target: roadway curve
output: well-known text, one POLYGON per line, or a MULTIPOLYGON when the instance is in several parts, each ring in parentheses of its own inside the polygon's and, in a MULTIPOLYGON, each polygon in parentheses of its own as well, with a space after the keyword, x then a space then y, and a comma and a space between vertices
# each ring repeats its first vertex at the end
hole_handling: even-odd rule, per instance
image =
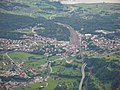
MULTIPOLYGON (((73 29, 75 28, 73 28, 69 25, 61 23, 59 23, 55 22, 59 25, 61 25, 67 28, 70 32, 70 43, 71 45, 76 47, 76 48, 80 45, 81 46, 81 36, 79 39, 79 37, 75 30, 73 29)), ((79 89, 80 90, 82 90, 82 87, 85 76, 85 68, 87 64, 85 63, 83 63, 82 66, 81 70, 82 74, 82 78, 80 82, 79 89)), ((81 51, 81 47, 80 48, 81 51)), ((83 60, 83 57, 82 58, 83 60)))
MULTIPOLYGON (((81 36, 79 39, 79 37, 75 30, 74 31, 74 27, 73 29, 70 25, 59 23, 56 24, 61 25, 67 28, 70 32, 70 43, 71 45, 76 47, 76 48, 80 45, 81 46, 81 36)), ((80 90, 82 90, 82 87, 85 76, 85 68, 87 64, 85 63, 83 63, 82 66, 81 70, 82 74, 82 78, 80 82, 79 89, 80 90)), ((81 47, 80 48, 81 51, 81 47)), ((82 58, 83 60, 83 57, 82 58)))
POLYGON ((49 62, 50 73, 52 73, 53 70, 52 69, 51 62, 49 62))
POLYGON ((11 63, 15 63, 12 58, 8 55, 8 52, 6 52, 6 56, 10 59, 11 63))
POLYGON ((53 69, 52 68, 51 63, 56 61, 63 60, 63 58, 60 58, 49 62, 48 65, 50 69, 50 73, 53 73, 53 69))
POLYGON ((21 71, 22 73, 22 75, 23 73, 25 78, 31 78, 22 70, 20 69, 22 68, 18 67, 18 66, 14 60, 8 55, 8 52, 6 52, 6 55, 9 59, 12 65, 13 64, 17 67, 15 69, 18 74, 21 75, 21 71))
POLYGON ((70 32, 70 44, 76 47, 78 47, 79 44, 80 46, 80 42, 78 41, 80 41, 79 38, 78 34, 77 33, 74 29, 75 28, 73 28, 69 25, 61 23, 55 22, 59 25, 61 25, 67 28, 70 32))
POLYGON ((82 78, 80 82, 79 89, 80 90, 82 90, 82 87, 85 76, 85 68, 87 64, 85 62, 82 66, 81 70, 82 74, 82 78))

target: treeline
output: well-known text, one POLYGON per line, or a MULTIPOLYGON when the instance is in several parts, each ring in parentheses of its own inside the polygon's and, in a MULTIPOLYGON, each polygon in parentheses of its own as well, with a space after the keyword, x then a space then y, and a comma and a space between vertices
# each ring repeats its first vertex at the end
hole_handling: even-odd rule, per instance
MULTIPOLYGON (((117 13, 115 14, 113 14, 105 16, 100 16, 99 14, 95 14, 95 15, 92 14, 90 15, 94 17, 91 19, 87 18, 89 19, 85 19, 81 18, 79 15, 76 14, 75 16, 74 14, 68 17, 58 17, 54 19, 54 21, 68 24, 72 26, 74 28, 76 28, 74 29, 83 33, 96 33, 93 31, 101 29, 104 30, 112 31, 117 29, 120 28, 119 23, 120 23, 119 18, 118 20, 119 14, 117 13), (84 28, 84 30, 81 30, 81 28, 84 28)), ((88 16, 90 16, 89 14, 88 16)))
POLYGON ((17 76, 10 76, 8 77, 0 76, 0 79, 3 81, 14 81, 14 80, 19 82, 23 82, 28 81, 28 79, 20 77, 16 75, 17 76))
POLYGON ((45 37, 54 38, 52 39, 56 38, 58 40, 62 40, 66 41, 70 39, 69 38, 70 34, 68 29, 62 26, 56 24, 52 21, 48 20, 47 22, 43 22, 43 27, 45 27, 45 30, 37 30, 37 33, 45 37))
POLYGON ((52 38, 56 38, 58 40, 69 40, 69 35, 70 37, 69 30, 66 29, 66 28, 59 25, 58 25, 52 21, 50 20, 48 20, 42 17, 36 18, 32 18, 28 16, 13 15, 13 14, 0 13, 0 18, 1 16, 0 21, 1 21, 0 24, 0 38, 10 38, 11 36, 11 39, 19 39, 22 34, 20 33, 16 33, 16 29, 24 28, 28 27, 37 26, 37 24, 40 24, 38 23, 43 24, 40 26, 45 28, 45 30, 40 30, 42 29, 36 30, 38 34, 43 35, 41 36, 52 38), (15 33, 12 31, 15 31, 16 35, 15 37, 12 35, 11 34, 15 33))
POLYGON ((32 18, 28 16, 15 15, 11 14, 3 13, 0 12, 0 18, 1 16, 0 21, 0 31, 5 31, 3 32, 8 31, 15 31, 16 29, 23 28, 31 26, 34 26, 36 23, 36 19, 34 18, 32 18))
POLYGON ((4 0, 0 2, 0 8, 10 11, 18 9, 18 8, 15 7, 21 7, 26 8, 30 7, 27 5, 18 3, 5 1, 4 0))
POLYGON ((64 78, 73 79, 71 78, 75 79, 78 79, 82 77, 80 76, 74 76, 62 74, 50 74, 54 76, 59 76, 59 77, 64 78))
POLYGON ((62 4, 60 2, 57 2, 58 1, 50 2, 49 0, 40 1, 44 3, 37 3, 36 5, 39 7, 44 11, 46 12, 50 12, 53 11, 53 12, 63 12, 67 10, 64 10, 65 5, 62 4), (48 4, 49 7, 45 7, 44 2, 45 4, 48 4), (50 6, 49 6, 50 5, 50 6), (51 7, 52 6, 52 7, 51 7))
POLYGON ((102 81, 103 85, 104 84, 108 82, 111 82, 111 89, 114 90, 119 87, 120 83, 119 81, 120 79, 120 71, 118 71, 120 67, 120 65, 116 64, 113 62, 107 62, 105 58, 86 58, 86 61, 88 65, 86 66, 90 67, 94 67, 95 68, 91 69, 92 73, 95 74, 96 77, 101 81, 102 81), (114 70, 110 70, 107 68, 110 68, 114 70))
POLYGON ((24 35, 27 35, 24 33, 16 32, 12 32, 6 31, 8 32, 0 31, 0 38, 3 38, 16 40, 21 40, 25 38, 20 38, 24 35))

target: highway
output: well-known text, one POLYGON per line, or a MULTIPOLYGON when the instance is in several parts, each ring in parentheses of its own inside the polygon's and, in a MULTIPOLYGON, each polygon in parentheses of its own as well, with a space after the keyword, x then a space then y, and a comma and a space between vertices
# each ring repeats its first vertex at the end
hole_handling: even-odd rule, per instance
POLYGON ((79 89, 80 90, 82 90, 82 87, 85 76, 85 68, 87 64, 85 62, 82 66, 81 70, 82 74, 82 78, 80 82, 79 89))

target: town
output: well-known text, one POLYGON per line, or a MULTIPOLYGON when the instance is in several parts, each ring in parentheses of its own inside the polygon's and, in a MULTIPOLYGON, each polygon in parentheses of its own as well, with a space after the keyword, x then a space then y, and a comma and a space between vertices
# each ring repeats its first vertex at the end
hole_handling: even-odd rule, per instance
MULTIPOLYGON (((0 51, 6 53, 7 58, 8 58, 10 63, 13 65, 13 69, 11 70, 5 70, 0 76, 9 77, 15 76, 19 76, 19 78, 29 79, 29 82, 21 82, 13 81, 5 82, 5 86, 6 90, 11 90, 14 88, 21 86, 25 86, 40 82, 46 82, 41 85, 41 89, 43 87, 47 87, 48 83, 47 84, 47 80, 49 77, 50 73, 54 73, 52 71, 51 63, 53 63, 57 60, 50 61, 43 64, 39 67, 36 68, 32 67, 27 70, 27 72, 26 72, 23 70, 22 70, 24 62, 20 63, 14 61, 7 53, 10 52, 14 51, 14 52, 18 51, 27 52, 31 53, 34 52, 47 56, 58 56, 62 57, 58 59, 58 60, 62 60, 70 56, 79 56, 83 54, 85 56, 100 55, 98 54, 105 53, 111 53, 116 52, 120 50, 120 39, 116 38, 112 40, 110 39, 106 39, 105 37, 97 35, 87 34, 82 34, 76 31, 70 26, 64 25, 66 27, 70 30, 71 30, 70 33, 71 31, 70 41, 58 41, 55 39, 48 38, 38 35, 35 31, 34 29, 33 34, 33 36, 30 36, 24 35, 20 38, 24 38, 25 39, 18 40, 14 40, 10 39, 0 38, 0 51), (52 72, 48 72, 44 77, 36 76, 32 79, 32 77, 28 76, 27 73, 31 73, 34 75, 36 75, 43 71, 47 69, 48 67, 51 71, 52 72), (107 49, 107 52, 103 52, 106 51, 107 49), (96 50, 97 49, 99 50, 96 50)), ((72 60, 68 61, 66 60, 67 63, 70 63, 74 61, 72 60)), ((4 62, 3 62, 3 66, 9 64, 4 62)), ((2 86, 3 82, 0 78, 0 83, 2 86)), ((61 25, 63 25, 62 23, 61 25)), ((1 68, 3 68, 2 66, 1 68)))
MULTIPOLYGON (((23 51, 23 52, 35 52, 35 51, 37 52, 37 51, 40 51, 40 50, 44 52, 45 55, 49 54, 48 55, 52 55, 52 53, 51 52, 56 52, 58 47, 61 47, 64 51, 69 52, 70 51, 70 52, 73 51, 74 52, 74 50, 78 52, 80 52, 78 45, 77 48, 76 48, 76 46, 72 44, 70 44, 71 42, 68 41, 58 41, 56 39, 47 38, 42 36, 43 36, 37 35, 36 34, 32 36, 23 35, 23 37, 20 38, 24 38, 20 40, 5 39, 5 38, 0 38, 0 50, 1 52, 6 51, 7 52, 7 51, 23 51), (76 48, 76 49, 73 48, 76 48), (75 50, 78 49, 78 50, 75 50)), ((119 38, 115 38, 115 39, 107 39, 104 36, 100 36, 100 35, 92 35, 92 34, 82 34, 76 31, 77 34, 78 34, 79 38, 78 40, 82 42, 79 42, 78 44, 81 44, 82 46, 85 46, 81 48, 85 48, 85 50, 86 52, 90 52, 91 50, 90 50, 90 47, 92 45, 92 46, 95 46, 101 49, 101 50, 107 50, 108 52, 112 52, 112 51, 119 51, 120 48, 120 39, 119 38), (80 38, 82 38, 82 40, 80 38)), ((56 53, 57 55, 62 55, 61 51, 62 52, 62 50, 58 50, 58 53, 56 53)), ((89 56, 89 53, 88 56, 89 56)), ((96 49, 94 48, 94 49, 96 49)), ((108 34, 109 35, 109 34, 108 34)), ((74 42, 73 42, 74 43, 74 42)), ((80 45, 79 45, 80 46, 80 45)), ((65 53, 65 52, 64 52, 65 53)), ((96 52, 97 53, 97 52, 96 52)))

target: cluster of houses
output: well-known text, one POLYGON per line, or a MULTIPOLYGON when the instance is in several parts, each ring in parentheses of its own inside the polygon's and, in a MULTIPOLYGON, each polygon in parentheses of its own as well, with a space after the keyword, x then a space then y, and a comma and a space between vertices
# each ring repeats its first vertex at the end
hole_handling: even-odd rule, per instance
MULTIPOLYGON (((34 36, 31 36, 23 35, 23 39, 19 40, 14 40, 2 38, 0 38, 0 51, 9 50, 21 51, 28 52, 32 52, 42 50, 42 48, 44 48, 43 50, 45 55, 52 55, 51 53, 53 49, 53 52, 57 51, 56 50, 56 48, 60 47, 66 51, 68 52, 70 52, 68 51, 73 52, 77 50, 80 47, 77 47, 77 49, 76 48, 74 45, 75 44, 71 45, 69 41, 58 41, 55 39, 48 38, 40 36, 39 37, 36 33, 34 36), (55 46, 51 49, 48 49, 48 46, 47 48, 45 47, 50 45, 54 45, 55 46)), ((88 50, 89 47, 87 47, 89 44, 90 43, 85 40, 89 39, 93 42, 91 43, 101 48, 102 49, 106 49, 111 50, 116 49, 120 49, 120 39, 118 38, 117 38, 113 40, 107 39, 103 37, 98 36, 100 35, 84 34, 84 35, 79 33, 78 31, 77 33, 78 35, 80 40, 78 41, 80 42, 78 46, 83 46, 85 47, 85 50, 88 50)), ((61 53, 57 53, 55 54, 61 55, 61 53)))
MULTIPOLYGON (((26 81, 21 82, 13 81, 9 81, 4 84, 5 86, 5 90, 14 90, 12 89, 18 87, 22 86, 26 86, 37 83, 41 83, 39 87, 42 88, 49 86, 48 85, 47 81, 48 77, 45 78, 37 76, 35 77, 33 77, 35 78, 30 81, 28 81, 24 82, 26 81), (45 83, 42 83, 43 82, 45 83)), ((2 84, 3 83, 1 79, 0 80, 0 84, 2 84)))
POLYGON ((92 38, 94 45, 101 47, 99 48, 104 48, 108 50, 109 50, 112 49, 110 50, 116 49, 120 49, 120 39, 117 39, 117 38, 114 40, 107 39, 103 37, 94 36, 93 38, 92 36, 92 38))
POLYGON ((49 75, 45 75, 44 77, 38 76, 36 76, 38 74, 42 71, 48 68, 49 68, 49 64, 47 63, 46 63, 42 65, 40 66, 42 67, 32 68, 34 67, 29 68, 26 72, 22 70, 21 69, 23 65, 18 69, 19 63, 14 64, 17 66, 12 68, 14 69, 10 69, 3 72, 5 73, 1 74, 0 75, 2 77, 6 77, 7 79, 7 77, 11 78, 15 76, 17 76, 19 78, 29 79, 30 80, 18 82, 14 80, 10 79, 12 80, 10 80, 6 82, 2 80, 4 79, 0 79, 0 85, 4 84, 3 85, 6 90, 14 90, 12 89, 18 87, 22 86, 26 86, 37 83, 41 83, 40 86, 41 88, 49 86, 48 85, 47 81, 49 77, 49 75), (34 77, 31 78, 30 76, 29 78, 27 74, 30 73, 34 75, 34 77))
MULTIPOLYGON (((60 56, 66 53, 70 53, 72 55, 76 55, 76 53, 87 53, 89 57, 91 51, 88 50, 90 50, 88 46, 92 42, 93 45, 97 46, 102 49, 113 50, 119 50, 120 48, 120 40, 119 38, 113 39, 115 40, 106 39, 105 37, 97 35, 88 34, 84 34, 84 35, 77 32, 79 39, 80 39, 79 44, 81 44, 76 47, 74 44, 70 44, 70 42, 68 41, 58 41, 55 39, 48 38, 40 36, 39 37, 36 33, 34 36, 30 36, 24 35, 21 40, 14 40, 2 38, 0 38, 0 51, 9 50, 20 51, 29 52, 33 52, 38 50, 42 50, 44 51, 44 55, 49 56, 53 54, 53 53, 50 52, 57 52, 56 56, 57 55, 61 55, 60 56), (90 42, 89 41, 87 40, 90 40, 90 42), (73 52, 72 54, 71 52, 73 52), (82 51, 83 50, 85 51, 82 51)), ((5 83, 6 89, 12 89, 19 86, 24 86, 40 82, 47 81, 47 80, 49 77, 49 75, 46 76, 48 77, 44 77, 36 76, 31 81, 27 82, 22 82, 10 81, 5 83)), ((9 70, 4 73, 5 74, 0 74, 0 76, 4 76, 6 77, 13 76, 17 75, 24 78, 28 78, 26 73, 25 72, 21 70, 23 62, 22 64, 18 63, 15 63, 16 69, 15 71, 9 70)), ((50 66, 48 65, 50 64, 46 63, 39 68, 34 68, 32 67, 28 69, 28 73, 29 72, 35 75, 39 73, 40 71, 44 70, 50 66)), ((48 83, 44 83, 46 84, 41 85, 41 87, 47 87, 48 83)), ((70 63, 74 61, 72 60, 71 61, 67 61, 65 62, 70 63)), ((2 82, 1 78, 0 81, 1 82, 2 82)), ((97 52, 98 51, 94 52, 97 53, 97 52)), ((3 64, 5 64, 4 62, 3 64)), ((11 62, 12 64, 12 61, 11 62)))

